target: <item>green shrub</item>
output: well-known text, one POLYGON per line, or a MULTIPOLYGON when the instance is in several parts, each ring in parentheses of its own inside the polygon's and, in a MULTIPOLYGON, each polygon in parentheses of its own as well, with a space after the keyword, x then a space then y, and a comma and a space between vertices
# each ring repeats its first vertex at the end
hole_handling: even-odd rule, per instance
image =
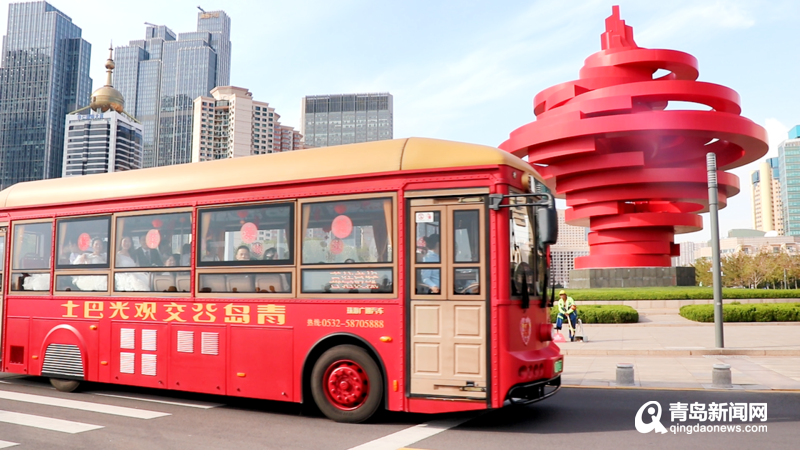
MULTIPOLYGON (((727 304, 723 305, 723 322, 764 322, 787 321, 800 321, 800 303, 776 303, 774 304, 727 304)), ((680 315, 690 320, 701 322, 714 322, 714 305, 709 304, 707 305, 687 305, 680 308, 680 315)))
MULTIPOLYGON (((577 301, 588 300, 675 300, 698 299, 713 299, 713 291, 711 287, 681 286, 671 287, 618 288, 578 289, 567 289, 568 294, 577 301)), ((776 289, 748 289, 724 288, 722 293, 724 299, 784 298, 800 298, 800 289, 790 289, 786 290, 776 289)))
MULTIPOLYGON (((585 324, 592 323, 637 323, 639 318, 638 313, 634 308, 629 306, 615 305, 577 305, 578 318, 585 324)), ((557 316, 557 305, 551 308, 551 321, 555 323, 557 316)))

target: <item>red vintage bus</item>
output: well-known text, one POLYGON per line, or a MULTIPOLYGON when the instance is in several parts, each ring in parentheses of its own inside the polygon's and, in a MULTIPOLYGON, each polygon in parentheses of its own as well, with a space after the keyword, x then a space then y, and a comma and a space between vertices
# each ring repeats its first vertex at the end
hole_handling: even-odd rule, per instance
POLYGON ((49 378, 57 390, 70 391, 87 381, 296 402, 314 402, 331 420, 363 422, 379 409, 429 413, 499 408, 506 402, 533 402, 558 391, 563 360, 551 337, 547 292, 547 245, 556 241, 553 197, 531 192, 535 175, 528 164, 504 151, 484 146, 414 138, 316 149, 107 174, 20 183, 0 192, 0 249, 2 253, 2 371, 49 378))

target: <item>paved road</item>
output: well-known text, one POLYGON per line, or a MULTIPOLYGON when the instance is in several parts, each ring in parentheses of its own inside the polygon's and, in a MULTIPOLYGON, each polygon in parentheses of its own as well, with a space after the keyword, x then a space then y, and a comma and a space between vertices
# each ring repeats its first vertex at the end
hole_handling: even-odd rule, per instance
POLYGON ((391 450, 403 447, 442 450, 551 448, 569 446, 594 450, 646 446, 665 449, 674 447, 747 449, 764 447, 772 449, 795 448, 800 424, 800 393, 627 390, 567 388, 548 401, 524 407, 511 407, 479 414, 429 416, 388 413, 375 423, 360 425, 338 424, 318 416, 302 415, 298 405, 99 385, 89 386, 90 392, 66 394, 53 390, 40 378, 0 378, 0 448, 26 449, 292 449, 391 450), (669 429, 670 424, 669 403, 767 403, 767 417, 767 433, 641 434, 634 429, 634 417, 641 406, 651 400, 659 401, 664 410, 661 422, 669 429))

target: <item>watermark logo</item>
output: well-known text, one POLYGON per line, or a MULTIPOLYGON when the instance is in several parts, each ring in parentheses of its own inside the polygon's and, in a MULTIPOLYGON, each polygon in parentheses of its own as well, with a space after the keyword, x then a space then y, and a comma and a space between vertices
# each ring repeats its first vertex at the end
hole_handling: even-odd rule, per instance
POLYGON ((767 403, 714 403, 706 404, 697 402, 691 403, 678 402, 669 404, 670 422, 669 430, 661 423, 662 407, 658 401, 649 401, 639 408, 635 418, 635 429, 644 434, 652 432, 666 434, 668 430, 673 434, 683 433, 687 434, 707 432, 762 433, 767 432, 767 424, 752 424, 752 422, 767 422, 767 403), (686 421, 696 422, 694 424, 686 421))
POLYGON ((662 406, 656 401, 649 401, 642 406, 638 411, 635 418, 635 426, 637 431, 644 434, 654 431, 657 433, 666 434, 667 430, 660 421, 662 413, 662 406), (646 424, 643 419, 645 412, 651 420, 646 424))

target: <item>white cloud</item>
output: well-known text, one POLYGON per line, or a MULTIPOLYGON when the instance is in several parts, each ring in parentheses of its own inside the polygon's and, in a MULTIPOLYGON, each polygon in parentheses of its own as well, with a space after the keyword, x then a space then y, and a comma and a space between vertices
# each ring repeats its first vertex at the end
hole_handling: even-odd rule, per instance
MULTIPOLYGON (((641 32, 636 33, 637 44, 643 47, 665 47, 668 42, 670 48, 683 41, 698 39, 711 34, 718 34, 720 29, 731 29, 735 30, 748 28, 755 25, 754 15, 749 9, 749 3, 740 1, 718 1, 711 3, 704 3, 692 1, 670 13, 663 15, 657 15, 657 19, 641 27, 641 32)), ((675 2, 666 3, 671 9, 675 9, 675 2)))

